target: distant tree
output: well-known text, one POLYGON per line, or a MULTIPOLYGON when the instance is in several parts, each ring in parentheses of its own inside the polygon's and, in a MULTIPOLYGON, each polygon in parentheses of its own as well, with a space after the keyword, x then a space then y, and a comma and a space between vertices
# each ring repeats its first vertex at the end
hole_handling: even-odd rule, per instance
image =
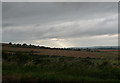
POLYGON ((10 43, 9 41, 9 45, 12 45, 11 41, 10 43))
POLYGON ((17 45, 15 43, 12 45, 17 45))
POLYGON ((21 44, 17 44, 17 46, 21 46, 21 44))
POLYGON ((21 46, 27 46, 27 44, 25 43, 21 46))
POLYGON ((37 47, 39 48, 39 44, 37 47))
POLYGON ((29 44, 30 47, 33 45, 29 44))

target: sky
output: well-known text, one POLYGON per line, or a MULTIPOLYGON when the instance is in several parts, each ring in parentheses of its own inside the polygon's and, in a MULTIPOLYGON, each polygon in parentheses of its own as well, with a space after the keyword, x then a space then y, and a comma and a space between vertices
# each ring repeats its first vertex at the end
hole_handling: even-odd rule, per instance
POLYGON ((2 42, 2 5, 0 1, 0 42, 2 42))
POLYGON ((109 46, 118 45, 118 3, 116 2, 10 2, 3 2, 2 5, 2 26, 3 24, 2 31, 2 42, 24 43, 38 45, 53 47, 76 47, 97 46, 109 46))
POLYGON ((3 2, 118 2, 120 0, 0 0, 3 2))

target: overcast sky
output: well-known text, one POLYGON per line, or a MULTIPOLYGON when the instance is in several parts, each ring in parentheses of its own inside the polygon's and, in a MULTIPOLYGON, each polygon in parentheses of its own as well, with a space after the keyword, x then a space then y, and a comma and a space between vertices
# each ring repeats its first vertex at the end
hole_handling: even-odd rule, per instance
POLYGON ((108 46, 114 45, 118 45, 118 3, 116 2, 88 2, 60 2, 40 2, 36 3, 20 2, 17 3, 3 2, 2 6, 3 28, 3 42, 27 43, 30 44, 41 45, 53 47, 73 47, 94 46, 99 46, 110 45, 108 46))
POLYGON ((3 2, 118 2, 120 0, 0 0, 3 2))

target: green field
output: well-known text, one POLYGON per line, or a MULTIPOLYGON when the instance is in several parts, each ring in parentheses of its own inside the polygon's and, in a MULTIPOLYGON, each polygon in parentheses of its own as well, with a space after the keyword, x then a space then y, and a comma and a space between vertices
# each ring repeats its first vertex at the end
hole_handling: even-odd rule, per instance
POLYGON ((104 81, 109 81, 120 82, 120 66, 118 63, 117 55, 113 54, 110 52, 94 52, 96 55, 103 56, 103 59, 82 58, 68 57, 62 56, 58 56, 40 55, 36 55, 32 53, 27 54, 23 52, 20 52, 10 53, 6 51, 3 51, 3 56, 2 54, 3 59, 3 63, 2 65, 3 69, 2 74, 3 72, 3 82, 12 82, 31 81, 35 82, 46 81, 58 81, 62 82, 67 81, 104 81))

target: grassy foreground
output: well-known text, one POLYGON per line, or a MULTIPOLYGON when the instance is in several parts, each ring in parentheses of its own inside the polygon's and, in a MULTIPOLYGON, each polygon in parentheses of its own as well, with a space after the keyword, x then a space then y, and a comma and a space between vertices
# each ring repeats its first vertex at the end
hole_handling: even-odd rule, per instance
POLYGON ((3 71, 2 70, 3 76, 3 82, 14 82, 29 81, 33 82, 48 81, 58 81, 62 82, 67 81, 104 81, 109 81, 120 82, 120 71, 119 64, 116 63, 112 64, 111 63, 109 60, 104 59, 100 59, 82 58, 66 57, 44 55, 36 55, 32 53, 28 53, 20 52, 11 53, 6 51, 3 51, 3 61, 2 65, 3 71))

